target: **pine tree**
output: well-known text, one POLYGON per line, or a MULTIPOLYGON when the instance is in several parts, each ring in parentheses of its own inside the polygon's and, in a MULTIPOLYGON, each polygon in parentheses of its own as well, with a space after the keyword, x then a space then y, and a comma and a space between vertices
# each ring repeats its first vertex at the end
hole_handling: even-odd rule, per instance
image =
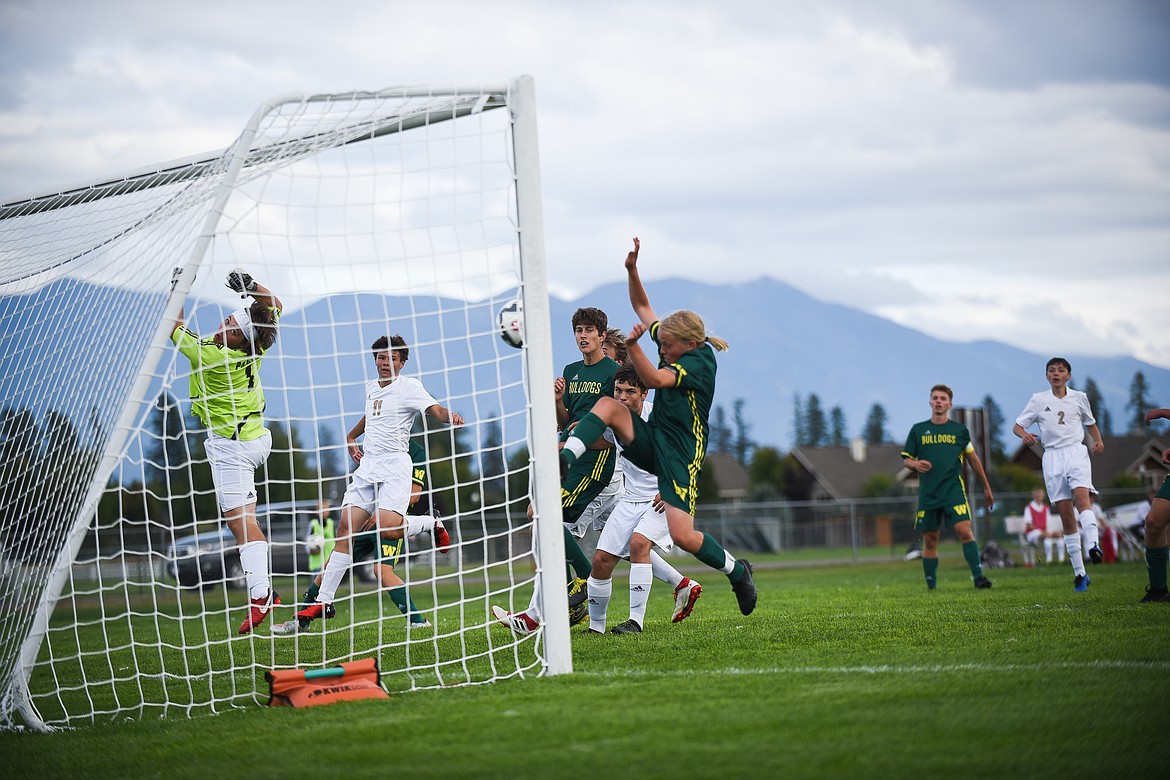
POLYGON ((806 407, 807 446, 814 447, 822 446, 827 441, 827 421, 818 396, 814 392, 808 396, 806 407))
POLYGON ((743 411, 745 402, 742 398, 736 400, 733 405, 733 421, 735 428, 734 440, 732 448, 734 456, 739 463, 746 465, 751 452, 756 446, 749 436, 750 426, 743 411))
POLYGON ((1103 396, 1097 384, 1092 377, 1087 377, 1084 390, 1089 402, 1093 414, 1097 421, 1099 429, 1103 435, 1112 436, 1111 416, 1104 403, 1103 396))
POLYGON ((807 431, 807 421, 801 396, 798 394, 794 394, 794 414, 793 419, 794 441, 795 446, 800 447, 807 446, 808 442, 807 431))
POLYGON ((863 431, 862 437, 867 444, 874 445, 884 444, 888 439, 885 427, 888 418, 885 408, 879 403, 874 403, 870 408, 863 431))
POLYGON ((1001 438, 1005 421, 1002 411, 991 395, 986 395, 982 401, 982 405, 986 412, 986 420, 990 442, 992 462, 998 463, 1006 460, 1006 455, 1001 438))
POLYGON ((1144 415, 1148 409, 1154 408, 1157 404, 1150 400, 1149 395, 1150 389, 1143 372, 1139 370, 1135 374, 1129 388, 1129 399, 1126 409, 1132 413, 1127 427, 1130 433, 1139 434, 1143 432, 1144 426, 1144 415))
POLYGON ((846 422, 845 416, 842 409, 839 405, 833 407, 830 411, 830 423, 829 444, 832 446, 843 446, 847 443, 846 422))

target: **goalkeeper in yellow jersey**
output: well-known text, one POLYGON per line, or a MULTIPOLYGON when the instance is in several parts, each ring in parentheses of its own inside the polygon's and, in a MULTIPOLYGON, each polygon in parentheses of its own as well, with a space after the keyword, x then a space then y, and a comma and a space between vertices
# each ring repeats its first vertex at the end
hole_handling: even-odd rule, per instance
POLYGON ((265 398, 259 374, 262 356, 275 343, 282 304, 278 297, 240 268, 229 273, 225 286, 253 299, 250 305, 230 313, 212 336, 204 338, 185 326, 181 310, 170 339, 191 364, 189 391, 193 412, 207 428, 206 448, 219 508, 239 547, 239 556, 249 592, 250 612, 238 629, 244 635, 262 623, 280 597, 271 590, 268 544, 256 520, 255 470, 266 462, 271 449, 271 435, 264 425, 265 398))

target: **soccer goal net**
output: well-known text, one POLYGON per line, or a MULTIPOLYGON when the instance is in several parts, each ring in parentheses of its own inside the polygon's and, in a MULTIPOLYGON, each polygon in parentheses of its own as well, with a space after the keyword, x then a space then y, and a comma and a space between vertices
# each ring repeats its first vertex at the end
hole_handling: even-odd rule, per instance
POLYGON ((564 563, 539 568, 537 560, 562 561, 559 532, 536 534, 525 510, 535 497, 537 521, 559 530, 559 503, 533 85, 527 76, 507 84, 289 97, 262 105, 230 148, 71 189, 0 205, 0 728, 71 726, 100 720, 214 712, 267 701, 266 670, 323 667, 374 656, 390 692, 570 671, 567 618, 558 609, 539 633, 519 638, 493 620, 491 606, 520 610, 538 576, 563 600, 564 563), (205 449, 206 431, 191 410, 191 362, 171 344, 177 318, 207 339, 242 302, 224 281, 239 267, 282 300, 278 339, 258 366, 272 451, 256 475, 257 521, 268 539, 272 585, 283 601, 256 631, 239 634, 250 601, 237 545, 222 518, 205 449), (336 593, 336 616, 282 637, 274 627, 292 620, 330 541, 309 526, 323 511, 335 520, 354 467, 345 437, 363 415, 367 382, 377 377, 372 345, 381 336, 401 335, 410 351, 402 373, 417 378, 438 403, 465 418, 460 428, 419 416, 412 433, 420 511, 442 517, 452 541, 442 554, 427 533, 407 538, 399 552, 373 544, 336 593), (499 311, 517 299, 523 306, 528 334, 520 350, 500 338, 499 311))

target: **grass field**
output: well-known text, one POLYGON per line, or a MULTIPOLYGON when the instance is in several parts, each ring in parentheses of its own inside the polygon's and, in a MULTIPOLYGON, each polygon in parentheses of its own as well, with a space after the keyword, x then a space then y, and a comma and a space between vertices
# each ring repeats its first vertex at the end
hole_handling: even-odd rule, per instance
MULTIPOLYGON (((994 589, 975 592, 960 557, 943 558, 938 591, 925 591, 918 562, 757 569, 760 604, 751 617, 740 617, 726 580, 706 570, 695 572, 707 588, 691 619, 671 626, 668 589, 656 583, 645 634, 626 636, 573 634, 574 675, 396 694, 389 700, 299 710, 252 707, 214 716, 101 724, 58 734, 0 733, 0 763, 5 777, 483 777, 863 777, 1165 777, 1170 769, 1170 604, 1138 604, 1145 582, 1145 565, 1129 563, 1093 568, 1089 593, 1075 595, 1068 566, 990 571, 994 589)), ((625 619, 624 581, 618 581, 609 615, 611 625, 625 619)))

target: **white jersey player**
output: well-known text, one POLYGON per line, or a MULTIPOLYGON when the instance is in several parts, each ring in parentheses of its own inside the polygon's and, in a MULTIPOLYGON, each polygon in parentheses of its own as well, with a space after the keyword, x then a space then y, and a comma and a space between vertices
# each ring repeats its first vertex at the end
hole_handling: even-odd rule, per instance
MULTIPOLYGON (((645 622, 646 607, 653 578, 658 577, 674 586, 675 604, 671 621, 678 622, 688 617, 703 589, 699 584, 682 575, 662 558, 654 547, 669 553, 673 545, 665 515, 661 510, 657 476, 648 473, 623 457, 620 461, 624 478, 624 492, 611 513, 601 533, 592 563, 593 571, 587 582, 590 632, 605 632, 607 606, 612 593, 612 571, 618 560, 629 556, 631 563, 630 581, 630 615, 628 620, 612 629, 613 633, 640 633, 645 622)), ((645 419, 649 418, 653 405, 645 400, 647 389, 635 370, 624 367, 615 375, 614 397, 645 419)))
POLYGON ((1045 483, 1050 501, 1057 507, 1062 523, 1064 544, 1074 571, 1074 590, 1084 592, 1090 583, 1083 561, 1081 539, 1077 524, 1084 530, 1089 546, 1089 557, 1095 565, 1103 560, 1096 517, 1092 509, 1092 496, 1097 493, 1093 485, 1089 452, 1083 444, 1086 430, 1092 439, 1092 454, 1104 452, 1104 444, 1086 395, 1067 386, 1071 378, 1071 366, 1065 358, 1054 357, 1046 364, 1046 376, 1050 385, 1050 390, 1034 394, 1015 422, 1012 430, 1027 445, 1042 444, 1044 448, 1042 464, 1045 483), (1039 437, 1027 430, 1035 423, 1039 428, 1039 437))
POLYGON ((326 563, 317 602, 298 612, 297 618, 310 620, 323 616, 330 617, 334 612, 332 605, 338 586, 352 563, 352 537, 375 525, 383 538, 394 540, 426 531, 431 532, 437 549, 445 553, 451 541, 440 520, 430 516, 407 516, 411 495, 412 463, 408 450, 410 432, 417 414, 424 413, 441 423, 462 426, 462 416, 440 405, 416 378, 400 375, 409 354, 404 338, 396 335, 390 339, 379 337, 372 346, 378 378, 366 384, 365 414, 346 436, 349 455, 359 465, 344 496, 340 524, 334 549, 326 563), (356 441, 364 435, 364 450, 356 441))

